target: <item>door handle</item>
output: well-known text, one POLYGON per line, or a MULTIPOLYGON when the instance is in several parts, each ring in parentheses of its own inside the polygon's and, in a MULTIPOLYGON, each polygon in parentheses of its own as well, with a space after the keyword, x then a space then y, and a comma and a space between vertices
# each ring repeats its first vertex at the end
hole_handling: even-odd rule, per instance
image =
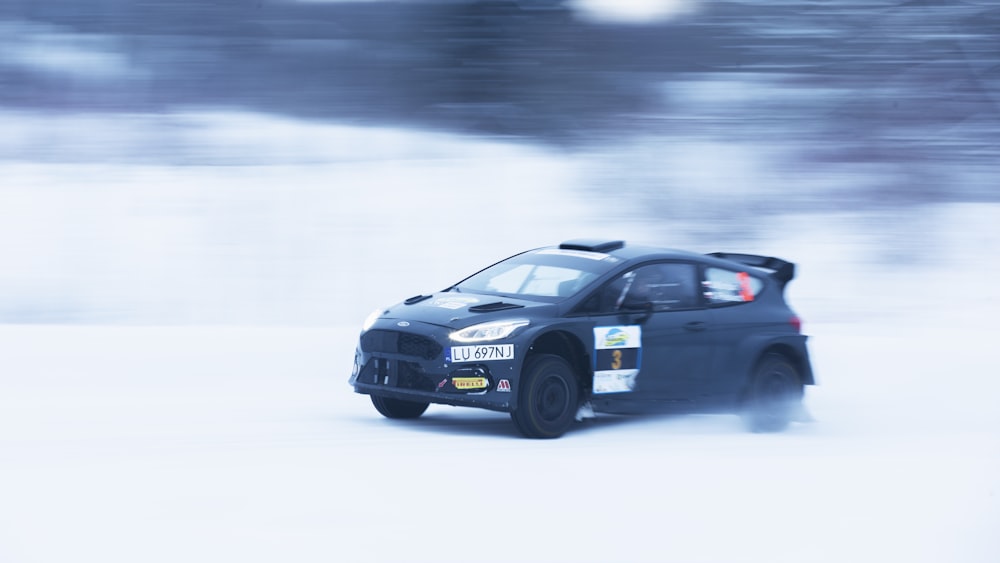
POLYGON ((684 327, 687 330, 696 332, 705 330, 707 327, 707 323, 703 321, 693 321, 685 324, 684 327))

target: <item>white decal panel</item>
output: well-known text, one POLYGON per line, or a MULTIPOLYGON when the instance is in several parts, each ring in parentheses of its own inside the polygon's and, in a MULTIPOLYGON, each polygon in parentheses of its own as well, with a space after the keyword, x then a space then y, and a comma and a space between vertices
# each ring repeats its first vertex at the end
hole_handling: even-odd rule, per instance
POLYGON ((637 325, 622 325, 618 326, 594 327, 594 370, 593 393, 597 394, 631 392, 635 387, 635 382, 640 370, 641 360, 641 327, 637 325))
POLYGON ((456 296, 446 296, 435 299, 431 304, 433 306, 454 310, 460 309, 466 306, 477 304, 480 300, 474 297, 456 296))
POLYGON ((499 360, 514 360, 514 344, 500 344, 494 345, 456 346, 451 348, 451 361, 455 363, 466 362, 475 362, 499 360))
POLYGON ((610 370, 606 371, 594 372, 593 394, 599 394, 630 392, 634 389, 636 376, 638 375, 638 370, 610 370))

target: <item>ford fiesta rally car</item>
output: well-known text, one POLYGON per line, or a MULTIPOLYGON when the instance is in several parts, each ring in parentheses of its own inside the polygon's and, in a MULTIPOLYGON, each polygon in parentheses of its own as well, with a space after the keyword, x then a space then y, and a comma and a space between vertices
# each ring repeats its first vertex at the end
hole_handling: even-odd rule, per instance
POLYGON ((800 320, 784 301, 784 286, 795 276, 794 264, 777 258, 745 254, 701 254, 625 244, 621 241, 573 240, 560 245, 523 252, 495 264, 438 293, 413 296, 396 305, 373 312, 363 326, 350 380, 356 392, 369 395, 376 409, 387 418, 418 418, 431 403, 476 407, 509 413, 520 433, 531 438, 555 438, 565 433, 576 419, 594 412, 623 413, 694 411, 739 411, 752 431, 782 431, 800 411, 804 385, 815 384, 800 320))

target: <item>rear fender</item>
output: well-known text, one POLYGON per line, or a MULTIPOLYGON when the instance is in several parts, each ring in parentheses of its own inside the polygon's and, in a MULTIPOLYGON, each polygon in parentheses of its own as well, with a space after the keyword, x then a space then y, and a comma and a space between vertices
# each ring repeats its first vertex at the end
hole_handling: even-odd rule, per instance
POLYGON ((788 358, 798 372, 804 385, 814 385, 815 381, 806 345, 807 336, 800 334, 785 334, 781 335, 767 334, 758 334, 750 337, 740 344, 734 357, 735 366, 741 366, 741 387, 748 385, 760 360, 768 354, 776 353, 788 358))

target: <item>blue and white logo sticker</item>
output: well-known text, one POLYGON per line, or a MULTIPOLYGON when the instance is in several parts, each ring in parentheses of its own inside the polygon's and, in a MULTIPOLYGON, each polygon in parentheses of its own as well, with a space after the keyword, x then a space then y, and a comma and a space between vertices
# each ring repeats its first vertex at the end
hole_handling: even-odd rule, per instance
POLYGON ((594 327, 594 371, 593 394, 632 392, 635 386, 635 381, 641 365, 641 327, 638 325, 594 327))

